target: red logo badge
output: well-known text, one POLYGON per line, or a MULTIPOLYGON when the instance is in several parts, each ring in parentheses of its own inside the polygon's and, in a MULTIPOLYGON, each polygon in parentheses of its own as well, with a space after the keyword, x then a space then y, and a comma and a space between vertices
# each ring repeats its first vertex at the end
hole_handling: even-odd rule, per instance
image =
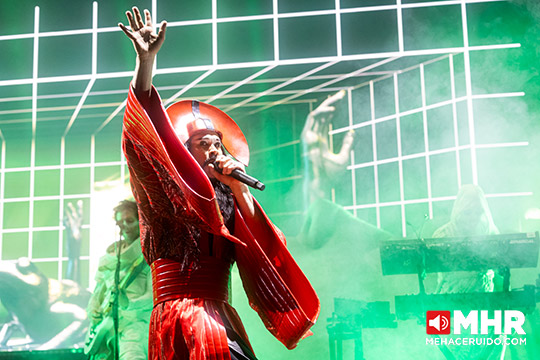
POLYGON ((426 316, 426 333, 432 335, 442 335, 442 334, 446 335, 450 334, 451 330, 450 322, 451 318, 450 311, 427 311, 426 316))

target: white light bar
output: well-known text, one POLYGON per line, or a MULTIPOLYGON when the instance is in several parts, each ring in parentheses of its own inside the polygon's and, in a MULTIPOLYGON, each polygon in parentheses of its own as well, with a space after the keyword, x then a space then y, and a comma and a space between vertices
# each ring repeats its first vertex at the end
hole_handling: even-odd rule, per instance
MULTIPOLYGON (((279 66, 331 62, 382 59, 387 58, 446 54, 451 53, 463 53, 466 49, 462 47, 456 47, 452 48, 443 48, 424 50, 413 50, 378 53, 332 56, 293 59, 247 62, 223 64, 156 69, 155 75, 162 74, 170 74, 214 70, 221 70, 269 66, 274 65, 279 66)), ((94 76, 91 74, 84 74, 82 75, 56 76, 39 78, 37 83, 48 83, 74 81, 88 81, 94 76)), ((512 44, 473 46, 469 47, 467 51, 477 51, 519 48, 521 44, 512 44)), ((121 72, 99 73, 95 75, 96 79, 120 78, 133 76, 133 71, 123 71, 121 72)), ((0 86, 6 86, 32 84, 32 79, 18 79, 14 80, 0 80, 0 86)))
POLYGON ((269 184, 282 182, 299 180, 303 178, 301 175, 297 175, 288 177, 284 178, 280 178, 276 179, 264 180, 265 184, 269 184))
POLYGON ((68 123, 64 132, 63 137, 67 136, 67 135, 79 113, 95 82, 95 79, 92 79, 88 84, 85 90, 70 119, 69 123, 68 123))
POLYGON ((396 58, 388 58, 362 68, 334 79, 328 81, 318 85, 306 90, 299 91, 295 94, 274 102, 270 105, 264 106, 256 110, 249 113, 250 115, 284 103, 288 101, 312 92, 319 89, 327 87, 327 86, 346 79, 366 71, 396 60, 396 58))
MULTIPOLYGON (((347 92, 348 110, 347 108, 349 126, 353 124, 354 120, 352 96, 352 90, 348 88, 347 92)), ((352 202, 353 206, 357 204, 356 183, 356 175, 355 171, 351 171, 351 178, 352 198, 352 202)), ((353 165, 355 164, 355 153, 353 148, 351 148, 350 153, 350 164, 353 165)), ((355 209, 352 214, 356 217, 358 215, 355 209)))
POLYGON ((422 108, 422 116, 423 128, 425 156, 426 178, 428 198, 428 206, 429 218, 433 218, 433 208, 431 199, 432 197, 431 171, 429 151, 429 139, 428 126, 426 104, 427 103, 425 87, 425 82, 424 65, 421 65, 420 68, 422 108))
POLYGON ((38 70, 39 52, 39 22, 40 8, 36 5, 34 13, 34 28, 33 51, 33 65, 32 100, 32 138, 30 156, 30 187, 29 194, 30 192, 29 207, 29 224, 30 230, 28 236, 28 258, 32 259, 33 243, 33 234, 32 230, 34 219, 34 203, 33 199, 35 188, 35 167, 36 145, 37 112, 37 94, 38 84, 37 80, 39 76, 38 70))
POLYGON ((6 145, 6 141, 0 128, 0 140, 2 141, 0 159, 0 171, 1 169, 0 178, 0 260, 2 259, 3 239, 1 230, 3 229, 4 221, 3 223, 4 215, 4 206, 5 184, 5 167, 6 145))
POLYGON ((532 196, 535 194, 532 192, 510 192, 508 193, 501 193, 489 194, 485 194, 486 198, 494 198, 513 197, 521 197, 532 196))
POLYGON ((299 144, 300 144, 300 140, 296 140, 288 142, 265 148, 250 152, 250 156, 253 156, 260 153, 264 153, 270 151, 278 149, 285 147, 292 146, 299 144))
POLYGON ((206 72, 198 77, 198 78, 194 80, 188 85, 183 88, 166 100, 163 105, 166 106, 170 104, 186 92, 192 88, 197 84, 213 73, 216 69, 211 69, 206 72))
MULTIPOLYGON (((75 92, 73 93, 65 93, 45 95, 38 95, 38 100, 57 99, 63 99, 83 96, 84 92, 75 92)), ((220 82, 212 82, 200 83, 194 86, 194 88, 211 88, 223 86, 232 86, 238 82, 233 81, 224 81, 220 82)), ((265 79, 253 79, 244 84, 267 84, 284 82, 293 79, 291 78, 269 78, 265 79)), ((127 96, 127 89, 123 88, 124 89, 115 90, 93 91, 87 96, 91 97, 93 96, 116 95, 122 94, 127 96)), ((345 74, 340 73, 338 74, 316 75, 306 77, 298 81, 326 80, 336 78, 345 74)), ((355 75, 358 77, 368 77, 389 75, 393 75, 396 71, 373 71, 355 75)), ((30 101, 33 96, 18 96, 16 97, 10 97, 0 98, 0 102, 17 102, 30 101)), ((180 89, 186 85, 176 85, 174 86, 157 86, 158 91, 180 89)), ((0 111, 0 114, 19 113, 26 111, 15 110, 17 111, 10 110, 12 111, 0 111)), ((259 93, 251 93, 248 95, 244 94, 243 96, 251 96, 259 93)), ((96 104, 90 106, 97 107, 101 107, 96 104)), ((232 96, 239 96, 238 93, 232 96)), ((38 107, 38 112, 41 110, 38 107)), ((118 105, 116 102, 114 106, 118 105)), ((71 107, 65 107, 66 109, 71 107)))
POLYGON ((272 0, 272 11, 273 33, 273 45, 274 57, 274 61, 278 61, 280 59, 279 42, 279 35, 278 4, 278 0, 272 0))
MULTIPOLYGON (((375 204, 380 204, 380 195, 379 182, 378 167, 376 164, 378 163, 377 140, 376 130, 376 126, 374 124, 371 126, 372 148, 373 159, 374 167, 373 165, 374 181, 375 204)), ((370 108, 371 120, 374 120, 376 116, 375 111, 375 104, 374 85, 374 81, 369 81, 370 108)), ((379 206, 376 207, 376 224, 379 229, 381 226, 381 219, 379 206)))
POLYGON ((4 203, 25 202, 34 201, 53 200, 76 199, 86 199, 90 198, 90 194, 75 194, 71 195, 56 195, 40 196, 26 197, 8 198, 4 198, 4 203))
MULTIPOLYGON (((400 200, 402 202, 405 200, 404 195, 404 187, 403 164, 402 148, 401 135, 401 118, 397 114, 396 118, 396 139, 397 147, 398 169, 399 186, 400 200)), ((393 77, 394 95, 394 102, 395 106, 394 110, 396 114, 400 113, 399 100, 399 88, 398 75, 396 72, 393 77)), ((400 211, 401 215, 402 236, 405 237, 407 236, 406 216, 405 207, 402 203, 400 211)))
POLYGON ((455 152, 456 162, 456 172, 457 182, 458 188, 461 188, 462 183, 461 174, 461 162, 460 151, 458 150, 459 142, 459 130, 457 112, 456 99, 455 78, 454 63, 453 61, 454 57, 452 54, 449 58, 450 82, 451 89, 452 107, 452 120, 454 136, 454 145, 456 148, 455 152))
POLYGON ((93 135, 95 135, 101 131, 110 121, 120 113, 126 105, 127 103, 127 99, 126 99, 109 115, 106 119, 96 130, 93 135))
MULTIPOLYGON (((59 262, 61 263, 69 260, 69 258, 67 257, 51 257, 47 258, 35 258, 29 259, 34 263, 55 262, 59 262)), ((12 259, 14 260, 3 260, 1 261, 8 263, 15 264, 19 261, 16 259, 12 259)), ((88 256, 80 256, 80 260, 88 260, 91 258, 88 256)))
MULTIPOLYGON (((342 8, 327 10, 305 11, 286 13, 278 13, 276 5, 273 14, 243 16, 219 18, 194 20, 169 22, 167 27, 174 27, 198 25, 217 23, 238 22, 260 20, 267 20, 277 18, 310 17, 315 16, 339 14, 396 10, 403 8, 409 9, 416 8, 460 5, 463 3, 469 4, 480 3, 491 3, 504 1, 508 0, 445 0, 420 3, 360 7, 342 9, 342 8)), ((41 37, 50 37, 91 34, 93 29, 79 29, 75 30, 70 30, 43 32, 38 35, 41 37)), ((32 34, 16 34, 14 35, 4 35, 0 36, 0 41, 25 39, 34 37, 32 34)), ((98 29, 98 33, 116 32, 121 31, 116 25, 112 27, 106 27, 98 29)), ((152 2, 152 13, 156 14, 155 0, 152 2)), ((157 15, 153 18, 157 19, 157 15)), ((272 0, 277 3, 277 0, 272 0)))
POLYGON ((226 89, 214 96, 207 100, 208 103, 211 103, 212 101, 220 98, 243 85, 247 84, 248 83, 267 72, 275 68, 277 66, 273 65, 267 67, 248 77, 241 81, 237 82, 232 86, 226 89))
POLYGON ((336 33, 336 41, 337 57, 342 56, 342 38, 341 34, 342 30, 341 23, 340 2, 340 0, 335 0, 335 11, 336 33))
MULTIPOLYGON (((390 115, 363 122, 352 126, 348 126, 336 129, 331 131, 332 135, 364 127, 394 119, 397 117, 403 117, 429 110, 430 110, 465 101, 467 100, 467 96, 457 98, 443 101, 422 107, 421 107, 390 115)), ((517 97, 524 96, 524 92, 518 92, 514 93, 486 94, 484 95, 472 96, 473 100, 478 98, 479 99, 499 98, 506 97, 517 97)))
POLYGON ((469 49, 468 26, 467 20, 466 3, 461 3, 461 11, 463 35, 463 39, 465 51, 464 52, 465 82, 467 101, 468 130, 469 136, 469 141, 471 145, 471 161, 472 183, 478 185, 478 170, 476 152, 475 144, 476 144, 475 126, 472 94, 473 96, 470 63, 470 53, 469 49))
MULTIPOLYGON (((359 209, 364 209, 385 207, 394 206, 415 204, 424 203, 428 203, 430 199, 432 203, 433 202, 437 202, 455 200, 457 196, 447 196, 427 198, 414 199, 401 201, 394 201, 374 203, 364 204, 353 206, 344 206, 344 209, 348 210, 359 209)), ((508 193, 503 193, 485 194, 486 198, 492 198, 515 197, 524 197, 533 196, 533 192, 510 192, 508 193)))
MULTIPOLYGON (((366 162, 359 164, 351 165, 346 168, 350 170, 391 163, 400 161, 400 160, 409 160, 452 152, 469 149, 471 148, 471 144, 468 145, 464 145, 435 150, 431 150, 426 152, 419 152, 414 154, 404 155, 400 157, 393 157, 375 161, 366 162)), ((477 144, 476 149, 489 148, 517 147, 529 146, 529 143, 527 142, 507 142, 509 143, 489 144, 477 144)))
MULTIPOLYGON (((37 171, 42 170, 57 170, 61 168, 61 165, 42 165, 33 167, 33 169, 37 171)), ((67 164, 62 167, 67 169, 86 168, 90 167, 92 165, 89 163, 80 163, 76 164, 67 164)), ((10 168, 7 168, 2 171, 6 173, 15 172, 30 171, 32 168, 30 167, 14 167, 10 168)), ((120 161, 109 161, 107 162, 101 162, 96 164, 95 166, 100 166, 105 167, 109 166, 120 165, 120 161)))
POLYGON ((329 62, 318 67, 310 70, 304 73, 286 81, 269 89, 252 96, 251 97, 236 104, 226 108, 226 112, 236 108, 244 105, 256 99, 269 94, 273 93, 277 90, 308 77, 309 76, 329 67, 335 64, 335 62, 329 62))
MULTIPOLYGON (((28 228, 20 228, 0 229, 0 232, 4 233, 13 233, 28 232, 31 230, 38 232, 36 231, 54 231, 58 230, 62 231, 65 230, 65 226, 61 225, 63 226, 47 226, 33 227, 32 229, 28 228)), ((86 224, 88 225, 82 225, 82 229, 89 229, 90 225, 86 224)))

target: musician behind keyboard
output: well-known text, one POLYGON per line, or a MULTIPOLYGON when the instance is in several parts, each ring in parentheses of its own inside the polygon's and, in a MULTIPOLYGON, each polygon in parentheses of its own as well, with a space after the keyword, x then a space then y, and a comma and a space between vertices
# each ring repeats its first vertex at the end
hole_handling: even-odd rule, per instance
MULTIPOLYGON (((495 225, 483 191, 478 185, 463 185, 459 191, 452 209, 450 221, 436 230, 432 238, 445 238, 471 236, 492 235, 500 233, 495 225)), ((494 269, 485 269, 481 271, 459 271, 438 273, 435 294, 484 292, 502 291, 502 277, 495 273, 494 269)), ((448 346, 448 350, 458 359, 488 359, 500 357, 502 346, 470 345, 468 346, 448 346)))

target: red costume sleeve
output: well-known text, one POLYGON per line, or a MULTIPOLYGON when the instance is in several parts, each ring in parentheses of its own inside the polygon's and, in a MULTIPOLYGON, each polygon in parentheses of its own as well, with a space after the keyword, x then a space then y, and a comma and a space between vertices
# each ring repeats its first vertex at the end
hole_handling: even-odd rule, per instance
POLYGON ((178 139, 154 88, 150 97, 143 106, 130 88, 124 120, 123 144, 129 167, 133 192, 138 202, 141 215, 141 237, 147 261, 151 262, 163 254, 163 239, 178 233, 183 225, 196 226, 211 233, 223 236, 236 243, 236 258, 244 286, 252 307, 256 310, 270 332, 289 348, 294 348, 300 339, 306 336, 318 317, 320 306, 316 293, 286 248, 284 235, 269 221, 257 202, 258 220, 244 219, 237 207, 236 211, 234 236, 230 234, 223 222, 211 183, 196 161, 178 139))
POLYGON ((312 334, 309 330, 318 317, 320 310, 319 300, 313 288, 286 248, 285 239, 282 233, 266 216, 259 205, 255 200, 255 205, 262 216, 262 221, 245 220, 237 209, 235 221, 235 234, 246 243, 246 247, 236 247, 236 258, 241 278, 251 306, 259 315, 270 332, 289 349, 294 348, 301 339, 312 334))

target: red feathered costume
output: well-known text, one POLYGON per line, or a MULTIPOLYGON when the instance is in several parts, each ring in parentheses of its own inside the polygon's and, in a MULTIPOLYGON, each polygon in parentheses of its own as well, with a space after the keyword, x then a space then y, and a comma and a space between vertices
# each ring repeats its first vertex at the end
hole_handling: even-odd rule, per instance
POLYGON ((232 232, 225 224, 217 202, 214 190, 207 176, 179 139, 155 89, 148 98, 138 98, 130 87, 124 120, 123 137, 123 148, 128 161, 132 190, 139 206, 142 248, 147 262, 152 265, 154 304, 150 327, 149 359, 187 359, 196 360, 211 359, 220 360, 231 359, 229 347, 231 339, 239 338, 249 347, 249 341, 237 313, 228 303, 228 282, 232 263, 236 261, 251 307, 258 313, 268 330, 290 350, 304 337, 319 315, 320 305, 316 293, 286 248, 284 235, 270 221, 256 202, 260 216, 255 219, 245 219, 235 206, 232 232))

